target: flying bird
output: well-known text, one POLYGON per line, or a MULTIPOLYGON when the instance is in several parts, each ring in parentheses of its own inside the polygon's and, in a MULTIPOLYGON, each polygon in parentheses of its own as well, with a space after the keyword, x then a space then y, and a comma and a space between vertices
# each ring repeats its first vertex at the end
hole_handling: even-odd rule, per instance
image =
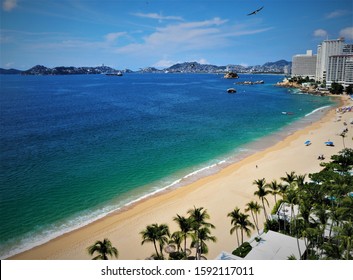
POLYGON ((264 8, 264 6, 262 6, 262 7, 248 14, 248 16, 251 15, 255 15, 256 14, 264 8))

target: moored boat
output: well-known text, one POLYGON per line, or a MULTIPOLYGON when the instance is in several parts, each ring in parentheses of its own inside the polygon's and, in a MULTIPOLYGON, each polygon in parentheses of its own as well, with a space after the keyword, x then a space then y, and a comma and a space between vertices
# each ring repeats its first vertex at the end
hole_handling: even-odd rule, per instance
POLYGON ((236 90, 233 88, 228 88, 227 91, 229 93, 236 93, 236 90))

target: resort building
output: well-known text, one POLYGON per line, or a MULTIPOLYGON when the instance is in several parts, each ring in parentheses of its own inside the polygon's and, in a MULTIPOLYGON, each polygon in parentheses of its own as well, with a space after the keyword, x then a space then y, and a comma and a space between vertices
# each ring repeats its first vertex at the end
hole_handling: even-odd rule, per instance
POLYGON ((327 74, 327 79, 326 83, 327 87, 331 87, 332 83, 336 82, 344 86, 345 88, 352 84, 353 87, 353 54, 349 54, 351 55, 334 55, 329 57, 328 67, 327 74))
POLYGON ((308 76, 310 78, 315 78, 316 72, 317 55, 313 55, 312 50, 307 50, 306 54, 300 54, 293 56, 292 61, 292 76, 300 76, 304 78, 308 76))
POLYGON ((296 238, 276 232, 270 230, 266 233, 264 232, 258 236, 252 238, 249 242, 252 248, 250 252, 243 258, 234 255, 227 252, 222 252, 217 256, 216 260, 287 260, 290 256, 294 256, 298 260, 303 256, 306 250, 305 239, 301 239, 297 240, 296 238))
MULTIPOLYGON (((343 54, 343 50, 345 46, 344 41, 345 43, 344 38, 338 38, 340 39, 332 40, 326 40, 321 43, 318 47, 317 52, 316 75, 316 80, 321 82, 326 81, 326 76, 328 68, 329 61, 329 57, 335 55, 341 55, 343 54)), ((349 51, 349 48, 344 50, 349 51)))

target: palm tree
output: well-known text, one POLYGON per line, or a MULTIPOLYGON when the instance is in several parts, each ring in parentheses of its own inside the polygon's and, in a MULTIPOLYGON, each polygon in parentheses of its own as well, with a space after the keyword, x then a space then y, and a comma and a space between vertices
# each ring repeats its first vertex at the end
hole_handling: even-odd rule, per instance
MULTIPOLYGON (((298 203, 298 199, 297 192, 294 188, 290 187, 289 187, 286 192, 283 199, 286 202, 290 204, 291 210, 291 222, 294 221, 295 221, 294 205, 298 203), (293 216, 294 214, 294 218, 293 216)), ((292 234, 292 230, 290 226, 290 234, 292 234)))
MULTIPOLYGON (((211 218, 207 212, 207 210, 202 207, 196 208, 195 205, 193 209, 189 209, 187 212, 190 216, 192 228, 194 229, 194 234, 195 242, 198 242, 200 236, 200 231, 201 227, 211 228, 215 228, 216 227, 212 224, 208 222, 205 221, 211 218)), ((201 256, 201 252, 200 251, 201 247, 197 245, 196 249, 196 253, 195 257, 197 260, 201 256)))
POLYGON ((255 228, 253 224, 248 220, 249 215, 242 213, 240 213, 239 216, 238 223, 241 230, 241 242, 243 245, 244 241, 243 239, 244 235, 244 231, 249 238, 251 233, 251 232, 250 228, 254 229, 255 228))
POLYGON ((192 229, 192 219, 189 217, 190 218, 186 218, 177 214, 177 216, 172 219, 178 224, 181 234, 182 234, 182 238, 184 242, 184 250, 182 251, 186 252, 186 243, 187 237, 190 233, 192 229))
POLYGON ((253 201, 250 202, 246 204, 247 208, 245 209, 245 213, 246 212, 250 211, 256 227, 258 234, 259 234, 258 218, 257 214, 260 213, 260 209, 262 208, 257 202, 253 201))
POLYGON ((108 239, 106 238, 102 241, 97 241, 92 245, 87 248, 89 254, 92 255, 93 255, 96 251, 99 255, 93 258, 93 260, 108 260, 108 255, 111 256, 116 256, 114 257, 118 258, 118 252, 117 248, 113 247, 111 241, 108 239))
POLYGON ((276 180, 273 180, 271 183, 267 184, 267 186, 270 190, 270 193, 274 195, 275 203, 275 204, 277 203, 277 199, 276 198, 277 194, 279 194, 280 190, 280 184, 278 184, 276 180))
POLYGON ((346 146, 345 148, 345 143, 344 139, 346 136, 346 132, 343 132, 339 135, 341 136, 343 141, 343 146, 345 150, 346 146))
POLYGON ((155 223, 156 224, 148 225, 145 230, 141 231, 140 234, 142 235, 143 241, 141 242, 142 246, 145 242, 153 242, 156 253, 157 260, 158 259, 164 259, 163 252, 163 247, 168 241, 168 237, 170 236, 169 229, 168 225, 164 224, 159 225, 155 223), (159 244, 159 250, 158 252, 157 245, 157 241, 159 244))
POLYGON ((296 180, 297 184, 299 188, 303 188, 305 184, 305 182, 306 174, 302 174, 304 175, 297 175, 296 180))
POLYGON ((267 214, 264 202, 266 201, 266 202, 269 207, 269 204, 267 199, 265 196, 269 194, 271 192, 265 189, 266 185, 266 181, 265 178, 264 178, 253 181, 255 182, 252 183, 258 186, 258 190, 254 192, 254 195, 258 196, 261 200, 263 209, 264 209, 265 221, 267 220, 267 214))
POLYGON ((292 171, 292 172, 288 174, 286 171, 286 176, 280 178, 281 180, 285 182, 290 186, 292 186, 296 181, 297 176, 296 176, 294 171, 292 171))
POLYGON ((352 246, 353 238, 353 223, 351 222, 347 222, 343 224, 342 227, 337 228, 338 236, 337 234, 337 239, 341 241, 340 247, 341 247, 343 252, 345 252, 344 260, 345 259, 347 260, 352 259, 351 254, 350 256, 352 246))
POLYGON ((177 251, 180 252, 180 249, 182 252, 181 245, 182 241, 183 243, 183 233, 181 231, 177 231, 172 234, 171 233, 170 241, 169 239, 168 244, 175 244, 176 246, 177 251))
POLYGON ((199 253, 198 259, 200 259, 201 255, 203 254, 207 254, 208 252, 208 247, 206 243, 206 241, 209 241, 216 242, 217 240, 215 236, 211 236, 210 233, 210 229, 207 227, 203 227, 199 229, 197 238, 196 239, 194 235, 194 239, 191 245, 191 246, 196 248, 196 249, 199 253))
POLYGON ((239 226, 239 220, 240 210, 237 206, 233 211, 227 214, 228 215, 226 216, 231 218, 231 225, 233 225, 233 226, 230 230, 230 232, 232 235, 235 230, 236 232, 236 233, 238 248, 240 245, 238 232, 239 226))

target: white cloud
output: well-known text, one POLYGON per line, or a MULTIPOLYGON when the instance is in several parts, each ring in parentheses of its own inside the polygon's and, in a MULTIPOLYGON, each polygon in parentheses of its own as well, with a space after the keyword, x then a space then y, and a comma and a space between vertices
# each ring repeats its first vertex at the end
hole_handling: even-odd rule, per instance
POLYGON ((105 35, 105 38, 107 42, 111 43, 113 42, 120 37, 124 36, 125 34, 126 36, 126 32, 118 32, 114 33, 109 33, 105 35))
MULTIPOLYGON (((167 57, 178 57, 182 52, 185 57, 185 53, 195 55, 190 52, 196 52, 196 56, 202 51, 211 50, 215 50, 219 51, 233 44, 233 38, 241 36, 257 34, 268 31, 273 28, 262 28, 257 29, 247 25, 240 25, 232 26, 228 24, 228 20, 216 17, 208 20, 201 21, 185 22, 169 24, 162 27, 158 27, 151 33, 130 44, 122 45, 114 50, 120 54, 128 54, 136 56, 141 55, 157 56, 158 58, 162 54, 167 57)), ((165 58, 155 63, 154 67, 168 66, 171 62, 165 58)))
POLYGON ((328 19, 331 19, 340 17, 344 16, 349 12, 345 10, 337 10, 335 11, 334 11, 326 15, 327 20, 328 19))
POLYGON ((326 30, 320 29, 318 29, 314 31, 314 36, 317 37, 326 37, 328 34, 326 30))
MULTIPOLYGON (((176 61, 170 60, 163 58, 165 59, 162 59, 152 65, 154 67, 161 68, 165 68, 169 67, 178 63, 182 63, 180 61, 176 61)), ((193 61, 197 62, 201 64, 209 64, 209 63, 205 58, 201 58, 199 59, 191 59, 188 61, 193 61)))
POLYGON ((202 58, 201 59, 195 60, 197 62, 201 64, 209 64, 209 63, 206 59, 202 58))
POLYGON ((4 10, 9 12, 10 11, 14 9, 17 5, 17 0, 4 0, 3 4, 3 8, 4 10))
POLYGON ((344 37, 344 38, 349 40, 353 40, 353 25, 352 27, 348 27, 341 30, 340 32, 340 36, 344 37))
POLYGON ((139 17, 145 18, 156 19, 160 21, 165 20, 175 20, 181 21, 185 20, 181 17, 177 16, 163 16, 162 14, 152 13, 133 13, 132 15, 139 17))
POLYGON ((171 60, 163 59, 162 59, 152 65, 153 67, 162 68, 166 68, 171 66, 177 63, 179 63, 171 60))
POLYGON ((130 44, 117 49, 117 53, 134 53, 147 52, 160 53, 161 49, 172 50, 176 51, 197 49, 198 48, 207 48, 219 44, 214 37, 220 33, 220 31, 217 27, 227 22, 218 18, 214 18, 214 19, 196 22, 190 22, 171 25, 167 25, 166 27, 158 27, 155 32, 143 38, 143 43, 138 43, 130 44))

